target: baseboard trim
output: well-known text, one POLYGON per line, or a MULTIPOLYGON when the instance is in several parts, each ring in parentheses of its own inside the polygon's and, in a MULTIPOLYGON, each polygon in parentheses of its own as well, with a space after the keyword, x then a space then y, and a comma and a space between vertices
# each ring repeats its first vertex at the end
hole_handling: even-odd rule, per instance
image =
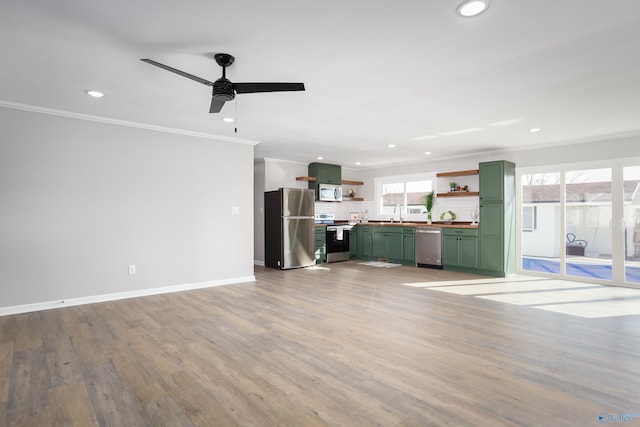
POLYGON ((0 307, 0 316, 2 316, 25 313, 73 306, 105 302, 131 298, 193 290, 235 284, 251 282, 256 282, 255 275, 248 276, 194 283, 169 286, 157 288, 152 288, 133 291, 106 294, 52 301, 4 307, 0 307))
POLYGON ((263 267, 265 266, 265 262, 263 261, 258 260, 254 260, 254 265, 263 266, 263 267))

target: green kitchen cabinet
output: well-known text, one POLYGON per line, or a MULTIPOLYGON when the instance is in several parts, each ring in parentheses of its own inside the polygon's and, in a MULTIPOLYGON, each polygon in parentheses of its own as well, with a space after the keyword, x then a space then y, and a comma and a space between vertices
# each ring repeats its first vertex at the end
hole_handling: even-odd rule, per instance
POLYGON ((401 260, 403 251, 403 227, 395 227, 379 226, 377 227, 373 227, 372 244, 372 256, 376 258, 381 258, 397 260, 401 260))
POLYGON ((400 228, 396 231, 395 229, 393 233, 387 233, 387 238, 386 242, 387 254, 386 258, 393 260, 401 260, 403 257, 403 237, 402 228, 400 228))
POLYGON ((379 258, 387 258, 387 246, 386 242, 387 234, 382 230, 378 230, 379 227, 376 227, 372 235, 372 256, 379 258))
POLYGON ((308 165, 308 172, 309 176, 317 178, 316 179, 315 183, 334 184, 341 185, 342 181, 341 170, 341 166, 337 165, 321 163, 312 163, 308 165))
POLYGON ((478 273, 503 277, 515 273, 515 184, 515 164, 507 161, 480 162, 479 169, 479 194, 480 208, 478 273))
POLYGON ((415 264, 415 227, 403 227, 403 254, 402 259, 407 263, 411 264, 415 264))
POLYGON ((355 227, 356 231, 356 259, 371 260, 385 259, 391 262, 404 264, 408 265, 415 264, 414 239, 415 228, 396 225, 392 226, 386 225, 364 225, 360 224, 355 227))
POLYGON ((478 229, 456 228, 444 228, 442 234, 442 261, 444 269, 473 272, 477 268, 478 262, 478 229))
POLYGON ((356 249, 357 253, 356 257, 359 259, 369 259, 372 255, 372 227, 368 226, 358 225, 356 228, 356 249))
POLYGON ((326 226, 315 226, 315 254, 316 264, 325 263, 326 261, 326 226))
POLYGON ((357 259, 357 254, 358 250, 357 247, 358 242, 357 235, 357 227, 353 227, 349 232, 349 253, 350 259, 357 259))

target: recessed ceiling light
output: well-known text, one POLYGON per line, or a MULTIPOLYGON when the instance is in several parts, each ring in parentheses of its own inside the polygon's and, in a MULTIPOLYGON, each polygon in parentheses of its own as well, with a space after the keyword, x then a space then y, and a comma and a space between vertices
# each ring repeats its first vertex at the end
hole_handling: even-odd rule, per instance
POLYGON ((541 128, 530 128, 528 131, 532 133, 536 133, 541 131, 541 128))
POLYGON ((466 128, 468 129, 463 129, 439 133, 438 135, 446 136, 463 134, 477 132, 485 130, 484 128, 466 128))
POLYGON ((236 120, 235 119, 230 117, 226 117, 222 119, 224 122, 228 123, 232 123, 236 120))
POLYGON ((437 138, 437 136, 435 135, 424 135, 422 136, 414 137, 411 139, 419 141, 422 140, 427 140, 435 138, 437 138))
POLYGON ((390 148, 394 148, 397 146, 394 144, 388 144, 387 147, 390 148))
POLYGON ((316 159, 319 160, 323 160, 323 156, 317 156, 316 159))
POLYGON ((354 163, 357 165, 361 165, 361 162, 358 161, 354 163))
POLYGON ((456 10, 458 14, 464 17, 471 17, 476 16, 481 13, 485 11, 489 6, 489 0, 467 0, 460 4, 456 10))
POLYGON ((423 153, 426 155, 431 155, 431 152, 429 151, 427 151, 423 153))
POLYGON ((104 96, 105 95, 101 92, 93 90, 87 90, 86 93, 90 96, 94 97, 95 98, 100 98, 104 96))

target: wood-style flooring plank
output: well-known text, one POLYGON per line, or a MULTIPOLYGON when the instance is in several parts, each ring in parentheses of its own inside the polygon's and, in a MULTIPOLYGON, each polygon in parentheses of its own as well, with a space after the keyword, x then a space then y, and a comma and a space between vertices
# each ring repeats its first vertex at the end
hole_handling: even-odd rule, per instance
POLYGON ((194 427, 194 426, 183 413, 181 408, 169 397, 167 396, 161 400, 147 404, 143 409, 145 419, 148 425, 156 427, 194 427))
MULTIPOLYGON (((7 402, 8 398, 10 379, 12 362, 13 348, 13 342, 6 342, 4 343, 0 343, 0 404, 7 402)), ((0 417, 0 422, 2 419, 0 417)))
POLYGON ((84 375, 86 387, 97 421, 100 426, 142 426, 146 425, 142 412, 142 408, 138 407, 138 402, 131 394, 132 391, 126 388, 113 366, 109 362, 104 365, 88 368, 84 371, 84 375))
POLYGON ((83 381, 78 381, 49 389, 49 398, 51 409, 51 416, 53 425, 57 426, 80 427, 85 427, 98 426, 98 422, 93 409, 87 390, 83 381))
POLYGON ((52 422, 51 416, 49 412, 41 413, 29 416, 8 424, 8 427, 53 427, 54 425, 52 422))
POLYGON ((42 342, 49 382, 49 387, 54 387, 81 380, 81 367, 76 358, 72 343, 69 336, 69 330, 64 323, 61 310, 50 310, 41 312, 42 328, 42 342))
POLYGON ((33 347, 28 349, 19 351, 14 351, 12 357, 12 362, 6 412, 5 417, 6 421, 9 425, 13 423, 39 414, 48 410, 48 401, 47 396, 49 385, 49 381, 46 370, 46 364, 44 354, 42 347, 33 347))

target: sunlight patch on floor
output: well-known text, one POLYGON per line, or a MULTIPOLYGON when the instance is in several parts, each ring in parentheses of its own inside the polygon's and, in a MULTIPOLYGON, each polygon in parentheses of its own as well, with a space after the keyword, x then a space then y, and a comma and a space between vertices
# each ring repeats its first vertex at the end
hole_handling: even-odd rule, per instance
POLYGON ((520 281, 543 281, 548 279, 519 275, 514 275, 507 278, 496 277, 477 279, 472 279, 452 281, 440 281, 418 282, 414 282, 402 283, 402 285, 414 287, 421 287, 425 288, 449 286, 468 285, 504 283, 508 283, 520 281))
POLYGON ((524 292, 552 290, 581 288, 598 286, 585 283, 580 283, 555 280, 536 280, 532 281, 523 281, 516 284, 509 282, 472 285, 462 285, 447 287, 443 290, 436 286, 429 289, 442 290, 446 292, 464 295, 473 295, 477 296, 485 294, 520 293, 524 292))
POLYGON ((439 282, 405 283, 406 286, 420 287, 436 291, 459 295, 472 296, 479 298, 498 302, 530 307, 538 309, 587 318, 611 317, 615 316, 640 315, 640 289, 636 289, 561 280, 540 278, 525 276, 511 276, 507 278, 497 278, 439 282))

